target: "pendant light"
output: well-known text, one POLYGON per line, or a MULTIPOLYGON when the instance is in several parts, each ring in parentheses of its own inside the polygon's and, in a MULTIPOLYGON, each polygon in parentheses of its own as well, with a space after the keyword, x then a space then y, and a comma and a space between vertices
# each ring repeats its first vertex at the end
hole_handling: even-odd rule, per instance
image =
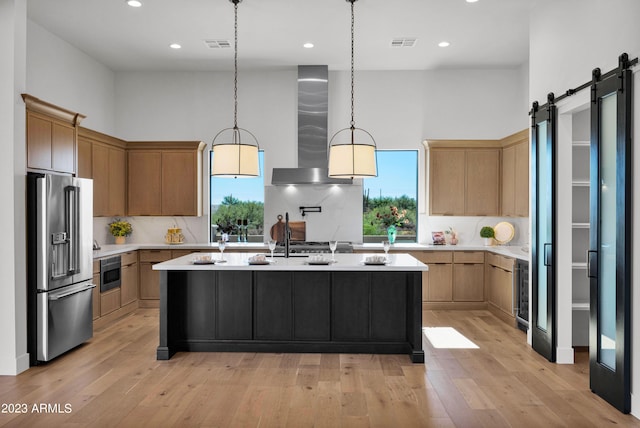
POLYGON ((328 176, 336 178, 364 178, 377 176, 376 145, 375 141, 370 133, 363 129, 355 127, 354 112, 354 4, 356 0, 345 0, 351 4, 351 118, 350 127, 339 131, 330 139, 329 146, 328 176))
POLYGON ((213 161, 211 167, 211 175, 219 177, 231 177, 235 178, 244 177, 255 177, 260 175, 258 155, 259 147, 257 139, 252 133, 245 129, 237 127, 237 107, 238 53, 238 4, 243 0, 229 0, 234 6, 235 17, 234 26, 235 35, 234 54, 234 126, 231 128, 226 128, 222 130, 214 137, 212 145, 213 157, 213 161))

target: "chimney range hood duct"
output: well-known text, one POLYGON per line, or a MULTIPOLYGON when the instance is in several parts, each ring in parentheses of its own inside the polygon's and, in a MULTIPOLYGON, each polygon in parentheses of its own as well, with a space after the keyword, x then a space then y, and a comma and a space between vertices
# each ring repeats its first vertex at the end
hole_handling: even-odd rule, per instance
POLYGON ((337 179, 328 177, 328 158, 327 154, 328 146, 328 66, 298 66, 298 168, 274 168, 272 174, 272 185, 307 184, 352 184, 352 179, 337 179))

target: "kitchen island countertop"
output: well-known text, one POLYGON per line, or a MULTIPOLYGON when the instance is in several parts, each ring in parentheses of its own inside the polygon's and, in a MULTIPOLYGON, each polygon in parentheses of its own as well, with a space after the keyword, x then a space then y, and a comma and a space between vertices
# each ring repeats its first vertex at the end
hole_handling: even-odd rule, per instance
MULTIPOLYGON (((381 265, 371 265, 365 263, 365 258, 373 254, 360 253, 356 254, 335 254, 335 261, 328 264, 311 264, 314 260, 309 257, 274 257, 274 260, 267 256, 268 264, 254 265, 250 264, 249 259, 257 253, 226 253, 224 257, 225 262, 220 262, 204 264, 195 264, 196 256, 191 254, 153 265, 153 270, 239 270, 274 271, 373 271, 381 270, 390 271, 428 271, 428 266, 422 263, 410 255, 402 253, 392 253, 388 255, 388 262, 381 265)), ((212 260, 219 260, 221 255, 218 251, 210 253, 212 260)), ((328 254, 325 259, 330 259, 332 255, 328 254)), ((198 257, 202 257, 204 253, 198 253, 198 257)))

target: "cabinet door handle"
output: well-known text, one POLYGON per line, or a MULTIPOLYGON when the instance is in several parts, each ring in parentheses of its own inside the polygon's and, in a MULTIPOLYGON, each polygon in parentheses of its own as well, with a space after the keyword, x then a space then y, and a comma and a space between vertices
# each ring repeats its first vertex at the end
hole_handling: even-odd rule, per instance
POLYGON ((544 246, 544 255, 543 253, 544 261, 544 265, 547 266, 552 266, 552 244, 550 243, 545 243, 544 246))
POLYGON ((598 252, 594 250, 587 250, 587 278, 598 278, 598 252))

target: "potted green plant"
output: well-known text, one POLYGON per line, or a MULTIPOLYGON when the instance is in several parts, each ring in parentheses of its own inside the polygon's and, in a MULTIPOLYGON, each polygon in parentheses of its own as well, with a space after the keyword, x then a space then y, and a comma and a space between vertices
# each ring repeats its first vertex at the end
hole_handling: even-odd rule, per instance
POLYGON ((485 226, 481 228, 480 233, 480 237, 484 238, 485 244, 485 246, 489 246, 493 245, 493 239, 495 236, 495 231, 493 227, 489 226, 485 226))
POLYGON ((109 223, 109 230, 111 234, 115 237, 115 244, 125 244, 125 237, 131 235, 132 231, 132 225, 127 221, 116 218, 113 222, 109 223))

